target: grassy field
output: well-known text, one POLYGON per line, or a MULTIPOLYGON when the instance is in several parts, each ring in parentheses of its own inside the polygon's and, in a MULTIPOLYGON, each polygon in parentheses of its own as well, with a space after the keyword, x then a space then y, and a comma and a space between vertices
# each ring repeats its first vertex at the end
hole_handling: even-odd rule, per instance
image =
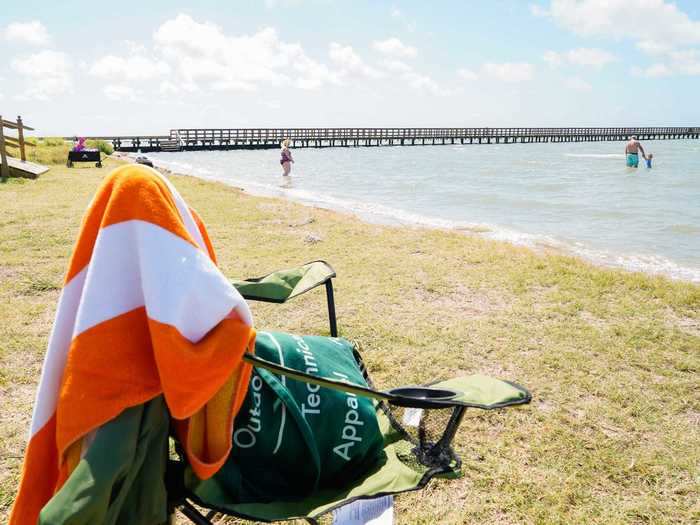
MULTIPOLYGON (((533 403, 520 408, 468 416, 455 440, 464 462, 462 479, 431 483, 426 490, 397 498, 397 523, 698 523, 700 514, 700 286, 614 270, 596 268, 572 257, 535 253, 527 249, 452 232, 370 225, 348 216, 268 198, 252 197, 228 186, 175 175, 171 179, 207 223, 224 273, 233 277, 255 276, 315 259, 326 259, 337 269, 336 292, 340 332, 363 343, 366 361, 379 387, 388 387, 480 372, 519 382, 533 390, 533 403)), ((16 488, 35 389, 63 276, 82 214, 100 180, 116 163, 109 160, 104 169, 54 167, 37 181, 15 180, 0 184, 0 363, 0 523, 5 521, 16 488)), ((283 306, 252 304, 258 328, 327 334, 323 294, 319 290, 283 306)))

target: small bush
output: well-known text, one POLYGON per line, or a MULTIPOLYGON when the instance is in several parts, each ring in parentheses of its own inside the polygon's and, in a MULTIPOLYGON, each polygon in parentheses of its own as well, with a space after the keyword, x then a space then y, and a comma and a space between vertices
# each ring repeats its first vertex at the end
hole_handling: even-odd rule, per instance
POLYGON ((49 146, 53 147, 58 146, 63 146, 66 142, 63 138, 59 137, 45 137, 40 139, 44 146, 49 146))
POLYGON ((102 140, 88 140, 86 145, 90 148, 96 148, 100 150, 103 154, 107 155, 111 155, 114 151, 112 144, 106 141, 102 140))

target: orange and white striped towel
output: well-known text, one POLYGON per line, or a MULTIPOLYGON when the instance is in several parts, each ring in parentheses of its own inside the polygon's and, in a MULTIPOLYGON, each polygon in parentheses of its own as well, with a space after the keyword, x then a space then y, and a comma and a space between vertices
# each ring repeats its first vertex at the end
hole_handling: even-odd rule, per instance
POLYGON ((19 491, 9 522, 13 525, 35 524, 41 509, 65 481, 90 444, 90 433, 125 410, 163 394, 194 472, 203 479, 218 471, 230 452, 233 420, 246 394, 251 368, 241 360, 243 352, 254 347, 252 316, 245 301, 216 266, 215 257, 205 227, 167 179, 154 170, 137 164, 118 168, 103 181, 84 218, 59 302, 38 389, 19 491))

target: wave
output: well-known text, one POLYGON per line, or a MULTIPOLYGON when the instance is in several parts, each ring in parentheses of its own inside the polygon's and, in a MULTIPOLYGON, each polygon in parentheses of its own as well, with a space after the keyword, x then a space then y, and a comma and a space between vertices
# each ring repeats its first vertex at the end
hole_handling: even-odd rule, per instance
POLYGON ((671 233, 686 235, 695 235, 700 234, 700 227, 695 225, 687 224, 674 224, 664 228, 664 231, 671 233))
POLYGON ((515 245, 528 247, 535 249, 548 248, 580 257, 598 266, 621 268, 629 271, 638 272, 654 275, 663 275, 673 279, 700 283, 700 268, 685 266, 660 255, 642 254, 623 254, 601 249, 595 249, 580 243, 572 243, 544 235, 527 233, 501 227, 489 226, 490 230, 480 235, 493 240, 505 241, 515 245))
POLYGON ((681 265, 663 256, 647 254, 618 254, 601 250, 597 250, 582 246, 574 246, 571 252, 599 266, 617 267, 632 271, 655 275, 663 275, 676 280, 689 281, 695 283, 700 283, 700 268, 697 268, 681 265))

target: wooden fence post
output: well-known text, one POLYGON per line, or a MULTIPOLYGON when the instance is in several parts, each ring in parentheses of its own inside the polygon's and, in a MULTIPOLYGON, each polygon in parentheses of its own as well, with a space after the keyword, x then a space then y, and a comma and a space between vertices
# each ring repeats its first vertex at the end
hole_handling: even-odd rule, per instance
POLYGON ((5 179, 9 177, 9 167, 7 159, 7 155, 5 146, 4 133, 4 122, 0 114, 0 178, 5 179))
POLYGON ((17 119, 18 139, 19 143, 20 155, 21 161, 26 161, 25 147, 23 131, 23 125, 22 121, 21 116, 18 116, 17 119))

